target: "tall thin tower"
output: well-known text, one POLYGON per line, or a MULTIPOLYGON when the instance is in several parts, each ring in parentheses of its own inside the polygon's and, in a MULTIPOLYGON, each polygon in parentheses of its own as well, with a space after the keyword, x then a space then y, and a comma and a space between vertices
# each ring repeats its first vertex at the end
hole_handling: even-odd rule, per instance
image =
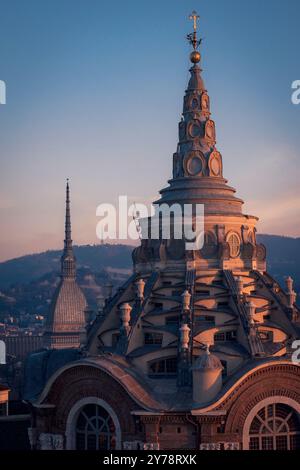
POLYGON ((44 343, 47 348, 59 349, 64 348, 75 348, 80 346, 80 330, 84 327, 85 321, 84 312, 87 306, 87 302, 83 293, 76 281, 76 260, 73 251, 71 231, 70 194, 70 189, 68 180, 67 179, 66 190, 66 200, 65 231, 64 248, 61 260, 61 279, 52 300, 44 334, 44 343))

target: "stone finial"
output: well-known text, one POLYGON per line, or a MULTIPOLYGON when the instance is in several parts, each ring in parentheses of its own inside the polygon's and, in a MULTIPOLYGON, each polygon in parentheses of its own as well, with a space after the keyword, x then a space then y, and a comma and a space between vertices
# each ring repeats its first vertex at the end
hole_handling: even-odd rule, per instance
POLYGON ((293 292, 293 284, 294 282, 292 278, 290 277, 292 276, 288 276, 285 280, 287 291, 289 293, 293 292))
POLYGON ((182 306, 184 311, 188 310, 190 309, 190 305, 191 295, 188 290, 185 290, 182 295, 182 306))
POLYGON ((289 275, 285 280, 287 290, 288 306, 289 308, 293 308, 294 304, 295 304, 297 295, 293 288, 293 284, 294 282, 293 280, 289 275))
POLYGON ((252 325, 254 324, 254 317, 256 309, 256 307, 254 303, 250 301, 251 302, 246 303, 246 307, 248 319, 249 324, 252 325))
POLYGON ((100 315, 104 312, 103 311, 105 304, 105 299, 103 295, 99 295, 97 298, 97 309, 98 315, 100 315))
POLYGON ((137 296, 139 300, 143 300, 144 296, 145 281, 141 278, 136 282, 137 294, 137 296))
POLYGON ((128 303, 123 303, 120 307, 121 316, 121 320, 122 324, 121 326, 122 330, 127 332, 129 328, 129 324, 131 317, 132 306, 128 303))
POLYGON ((188 349, 189 345, 190 335, 190 331, 191 331, 189 327, 185 322, 180 328, 180 340, 181 350, 185 350, 188 349))
POLYGON ((288 294, 288 307, 292 309, 294 306, 294 305, 296 302, 297 295, 295 291, 293 291, 288 294))
POLYGON ((243 290, 244 284, 243 279, 240 275, 239 277, 237 277, 236 281, 237 289, 239 296, 242 296, 243 294, 243 290))
POLYGON ((202 404, 212 401, 220 391, 222 387, 222 373, 223 367, 218 357, 214 354, 210 353, 209 349, 209 345, 207 342, 205 353, 197 358, 192 368, 193 376, 193 401, 202 404))

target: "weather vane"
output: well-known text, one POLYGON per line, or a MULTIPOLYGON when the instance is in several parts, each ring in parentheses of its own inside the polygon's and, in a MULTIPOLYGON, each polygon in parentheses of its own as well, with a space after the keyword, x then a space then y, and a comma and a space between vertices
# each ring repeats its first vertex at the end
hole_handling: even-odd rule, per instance
POLYGON ((188 34, 187 37, 188 41, 193 47, 195 51, 201 43, 202 41, 202 39, 198 40, 197 37, 197 23, 200 18, 200 17, 195 10, 189 15, 189 19, 193 21, 193 29, 194 29, 193 33, 188 34))

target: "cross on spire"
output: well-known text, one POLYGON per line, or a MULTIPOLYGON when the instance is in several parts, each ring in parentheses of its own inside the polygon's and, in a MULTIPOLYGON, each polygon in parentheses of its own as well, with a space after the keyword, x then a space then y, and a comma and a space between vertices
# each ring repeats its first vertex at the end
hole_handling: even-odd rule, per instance
POLYGON ((189 19, 193 21, 193 33, 188 34, 187 37, 188 41, 193 47, 195 51, 201 43, 201 38, 199 41, 197 38, 197 23, 200 18, 200 17, 195 10, 189 15, 189 19))
POLYGON ((189 17, 190 20, 193 20, 193 26, 195 33, 197 30, 197 22, 200 18, 200 17, 195 10, 193 10, 189 17))

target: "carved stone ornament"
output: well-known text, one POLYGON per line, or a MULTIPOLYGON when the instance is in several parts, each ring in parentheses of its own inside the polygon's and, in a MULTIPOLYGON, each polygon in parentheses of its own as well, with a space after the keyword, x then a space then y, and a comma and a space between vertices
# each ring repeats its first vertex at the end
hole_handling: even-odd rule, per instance
POLYGON ((123 449, 126 450, 143 450, 144 448, 144 442, 140 441, 124 441, 123 444, 123 449))
POLYGON ((200 446, 200 450, 221 450, 221 443, 201 443, 200 446))
POLYGON ((41 433, 39 437, 40 447, 41 450, 63 450, 64 448, 64 439, 63 435, 58 434, 42 433, 41 433))
POLYGON ((256 246, 256 255, 258 260, 261 261, 265 261, 266 257, 266 249, 264 245, 262 244, 260 244, 256 246))
POLYGON ((209 111, 210 104, 209 103, 209 95, 208 97, 207 93, 203 93, 201 97, 201 107, 202 111, 209 111))
POLYGON ((217 150, 214 150, 211 154, 209 160, 209 164, 210 176, 214 176, 216 177, 221 175, 222 171, 221 155, 220 154, 217 150))
POLYGON ((214 121, 210 120, 209 119, 206 123, 205 128, 205 136, 208 140, 213 141, 215 141, 215 126, 214 121))
POLYGON ((145 444, 144 442, 143 450, 159 450, 159 443, 155 442, 146 442, 145 444))

